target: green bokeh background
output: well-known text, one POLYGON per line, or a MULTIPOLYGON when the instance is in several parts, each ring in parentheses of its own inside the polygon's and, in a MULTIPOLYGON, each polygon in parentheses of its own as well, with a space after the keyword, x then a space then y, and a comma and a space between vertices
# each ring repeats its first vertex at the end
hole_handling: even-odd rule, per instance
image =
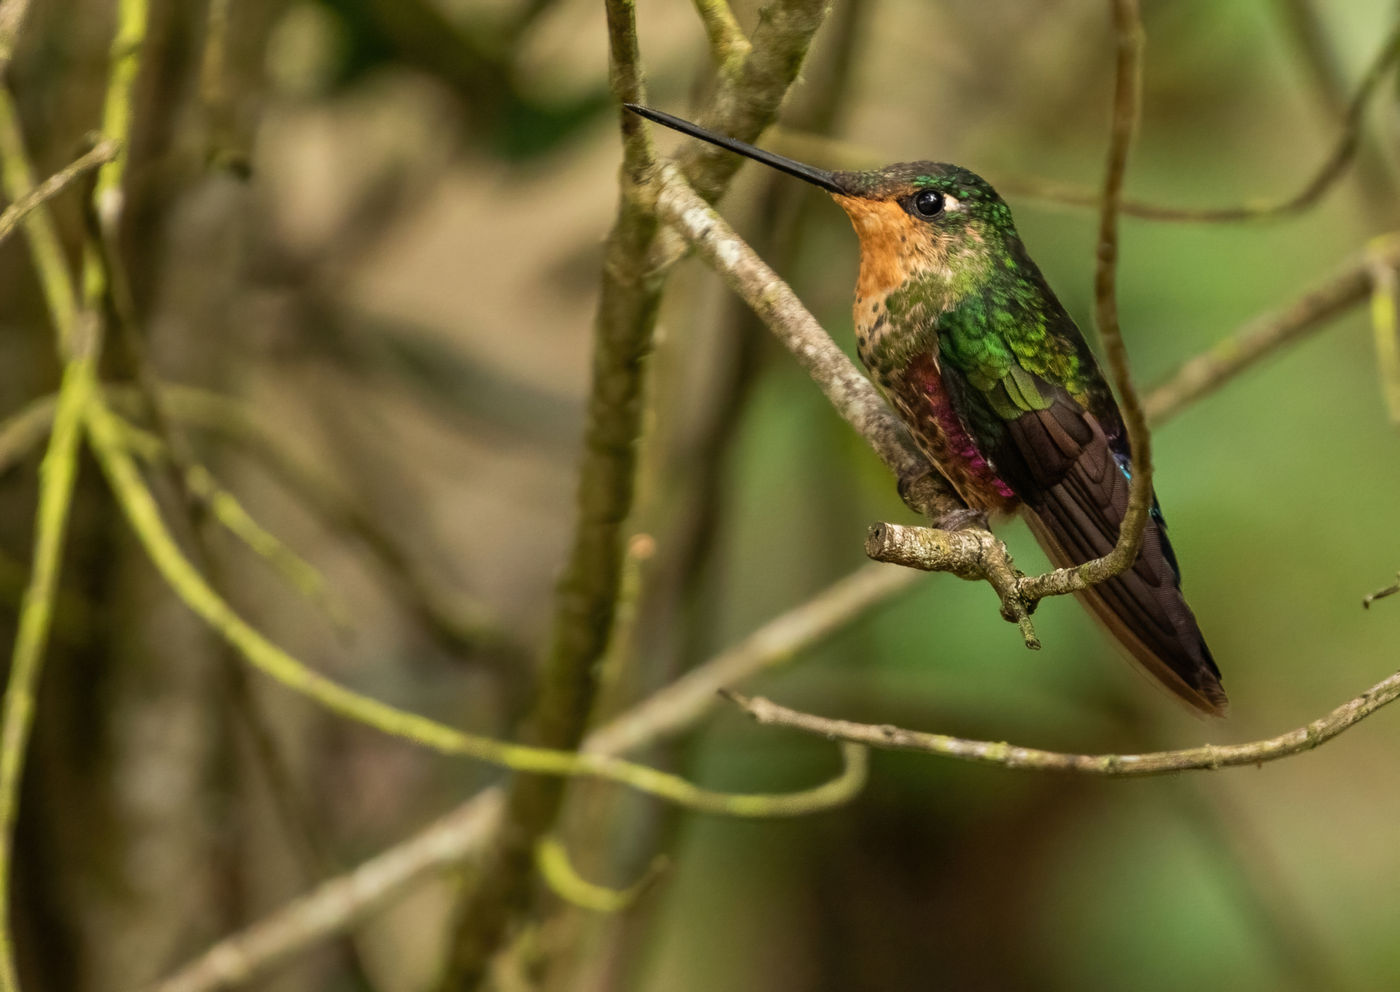
MULTIPOLYGON (((344 638, 232 542, 215 543, 222 581, 241 610, 317 667, 368 692, 484 733, 510 734, 548 632, 553 582, 568 545, 602 241, 614 212, 619 143, 609 98, 603 8, 596 0, 403 2, 424 19, 393 21, 376 0, 252 1, 236 6, 236 93, 223 139, 251 165, 248 182, 207 170, 188 116, 135 178, 138 296, 161 374, 245 398, 352 491, 430 573, 495 616, 519 653, 445 652, 391 594, 375 566, 242 456, 201 440, 201 450, 259 518, 324 570, 350 605, 355 635, 344 638)), ((1086 780, 877 753, 868 789, 848 807, 797 821, 738 822, 677 813, 600 788, 578 790, 563 834, 582 872, 602 884, 626 885, 661 851, 672 865, 629 911, 603 919, 542 898, 535 987, 548 992, 890 992, 894 990, 1394 990, 1400 980, 1400 711, 1384 711, 1317 751, 1264 766, 1149 780, 1086 780)), ((1360 605, 1400 569, 1400 437, 1384 405, 1367 308, 1359 306, 1190 407, 1153 435, 1158 488, 1192 602, 1234 705, 1228 721, 1200 721, 1137 675, 1070 598, 1044 602, 1035 618, 1044 649, 1029 654, 986 586, 933 575, 747 689, 822 714, 1074 752, 1130 752, 1273 736, 1321 715, 1398 668, 1400 598, 1360 605)), ((85 627, 61 613, 21 824, 20 910, 33 989, 134 987, 307 889, 322 876, 298 860, 215 676, 219 654, 160 586, 87 469, 67 584, 94 607, 85 627)), ((609 667, 601 720, 857 568, 871 521, 913 522, 883 467, 710 271, 691 259, 671 275, 654 358, 635 534, 646 535, 634 624, 609 667)), ((839 0, 767 145, 833 168, 926 157, 960 163, 1005 189, 1024 240, 1071 313, 1088 329, 1095 216, 1017 193, 1029 176, 1094 188, 1103 169, 1113 50, 1100 0, 839 0)), ((1142 125, 1127 184, 1133 197, 1197 207, 1274 200, 1302 188, 1339 134, 1338 112, 1400 13, 1390 0, 1143 0, 1148 47, 1142 125)), ((1122 221, 1120 318, 1138 381, 1147 388, 1254 316, 1285 307, 1400 224, 1400 124, 1393 73, 1368 109, 1358 163, 1305 213, 1272 222, 1209 226, 1122 221)), ((497 774, 413 752, 260 687, 266 717, 337 864, 354 864, 439 815, 497 774)), ((857 243, 843 214, 819 192, 745 165, 719 209, 775 265, 848 353, 857 243)), ((14 78, 42 166, 67 162, 104 70, 108 6, 77 0, 36 10, 14 78)), ((783 791, 832 774, 832 746, 721 710, 684 739, 642 756, 716 788, 783 791)), ((433 973, 457 883, 449 877, 372 917, 355 935, 376 988, 418 990, 433 973)), ((692 114, 711 85, 703 32, 686 0, 639 0, 637 14, 652 103, 692 114)), ((13 242, 0 251, 10 360, 0 376, 6 411, 53 387, 56 366, 22 253, 13 242)), ((0 546, 13 563, 27 554, 37 458, 5 478, 0 546)), ((337 956, 318 950, 254 988, 358 989, 337 956)), ((160 62, 167 83, 195 62, 201 20, 176 4, 160 62)), ((998 524, 1023 569, 1046 564, 1022 523, 998 524)))

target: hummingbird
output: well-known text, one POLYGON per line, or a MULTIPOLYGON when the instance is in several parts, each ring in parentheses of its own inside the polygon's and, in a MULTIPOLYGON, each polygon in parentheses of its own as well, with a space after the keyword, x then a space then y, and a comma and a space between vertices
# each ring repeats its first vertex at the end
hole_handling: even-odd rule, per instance
MULTIPOLYGON (((1132 469, 1128 434, 1111 390, 1084 337, 1030 257, 1017 232, 1009 207, 985 179, 956 165, 921 160, 857 172, 827 171, 778 155, 651 108, 626 103, 633 113, 826 189, 850 219, 861 244, 853 311, 858 356, 921 450, 970 508, 952 527, 1020 511, 1053 564, 1065 568, 1105 555, 1114 547, 1127 509, 1132 469)), ((1155 493, 1139 556, 1128 570, 1077 595, 1142 668, 1182 700, 1207 714, 1224 715, 1227 705, 1219 670, 1180 588, 1180 570, 1155 493)))

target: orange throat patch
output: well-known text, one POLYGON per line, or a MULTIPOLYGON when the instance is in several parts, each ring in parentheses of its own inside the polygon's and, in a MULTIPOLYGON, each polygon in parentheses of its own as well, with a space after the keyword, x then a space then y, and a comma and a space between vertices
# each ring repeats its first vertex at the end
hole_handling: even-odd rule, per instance
POLYGON ((926 224, 921 224, 894 200, 877 200, 833 194, 833 198, 847 213, 860 240, 861 257, 857 296, 866 300, 881 299, 900 286, 918 270, 942 266, 947 250, 926 224))

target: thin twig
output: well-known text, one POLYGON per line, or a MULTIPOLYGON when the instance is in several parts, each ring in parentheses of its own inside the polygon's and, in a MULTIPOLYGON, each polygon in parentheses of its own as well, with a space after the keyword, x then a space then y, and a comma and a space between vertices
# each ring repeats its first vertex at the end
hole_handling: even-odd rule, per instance
POLYGON ((1366 595, 1363 599, 1362 604, 1364 608, 1369 609, 1372 603, 1378 600, 1400 593, 1400 573, 1397 573, 1397 581, 1391 585, 1366 595))
POLYGON ((1400 237, 1377 240, 1373 249, 1350 262, 1325 283, 1311 290, 1283 310, 1252 319, 1239 330, 1218 342, 1203 353, 1188 360, 1167 381, 1148 396, 1145 405, 1149 420, 1155 424, 1162 423, 1189 405, 1220 388, 1237 375, 1365 300, 1373 287, 1375 266, 1379 260, 1391 266, 1400 264, 1400 237))
MULTIPOLYGON (((227 936, 149 992, 213 992, 247 982, 299 950, 340 933, 420 879, 477 856, 497 833, 503 810, 504 788, 488 788, 424 829, 239 932, 227 936)), ((626 712, 587 738, 581 750, 601 755, 619 755, 685 732, 711 711, 718 701, 717 691, 795 657, 909 585, 912 572, 869 565, 800 606, 773 619, 731 649, 700 666, 678 682, 626 712)))
POLYGON ((1310 750, 1330 740, 1400 696, 1400 671, 1316 720, 1278 736, 1240 744, 1203 746, 1177 750, 1132 754, 1108 754, 1092 755, 1055 752, 991 741, 975 740, 903 729, 889 725, 873 725, 830 719, 790 709, 760 697, 749 698, 730 691, 724 694, 761 724, 786 727, 836 740, 843 740, 879 748, 911 751, 1001 767, 1119 777, 1138 777, 1190 770, 1212 770, 1224 767, 1261 764, 1310 750))
POLYGON ((1109 554, 1079 565, 1028 578, 1019 583, 1019 595, 1029 602, 1052 595, 1076 592, 1123 572, 1138 558, 1152 501, 1152 467, 1150 434, 1142 404, 1133 381, 1119 323, 1116 294, 1119 216, 1127 163, 1140 111, 1143 35, 1137 0, 1111 0, 1116 41, 1115 80, 1111 135, 1101 201, 1094 284, 1096 323, 1121 407, 1131 453, 1130 496, 1114 548, 1109 554))
POLYGON ((738 683, 772 667, 786 663, 810 645, 845 627, 875 606, 911 589, 920 576, 909 570, 867 565, 831 585, 808 601, 775 618, 739 642, 695 668, 589 734, 582 748, 589 753, 624 754, 676 735, 694 726, 716 706, 718 690, 738 683))
MULTIPOLYGON (((223 486, 204 464, 196 462, 181 468, 176 475, 188 498, 209 514, 286 580, 289 585, 326 615, 342 633, 348 633, 352 626, 348 605, 331 589, 322 572, 260 524, 233 493, 223 486)), ((125 445, 147 463, 165 467, 171 450, 167 441, 132 425, 113 413, 112 421, 125 445)), ((200 541, 198 560, 206 568, 213 557, 200 541)))
POLYGON ((72 163, 50 177, 8 206, 0 214, 0 243, 7 239, 23 219, 39 206, 58 195, 74 181, 94 169, 114 160, 121 146, 113 140, 104 140, 72 163))
POLYGON ((38 446, 51 429, 57 405, 57 394, 51 394, 29 402, 23 408, 0 423, 0 476, 38 446))

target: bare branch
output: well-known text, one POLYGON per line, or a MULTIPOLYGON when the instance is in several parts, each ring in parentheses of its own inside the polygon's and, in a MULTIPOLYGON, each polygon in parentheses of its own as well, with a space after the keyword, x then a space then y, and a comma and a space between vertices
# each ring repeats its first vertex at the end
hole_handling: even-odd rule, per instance
POLYGON ((1377 600, 1391 596, 1400 593, 1400 573, 1397 573, 1397 581, 1391 585, 1376 591, 1367 595, 1363 598, 1363 607, 1369 609, 1372 603, 1377 600))
POLYGON ((747 637, 587 735, 583 748, 588 753, 623 754, 677 735, 695 725, 716 706, 718 690, 736 684, 770 668, 790 661, 808 646, 846 626, 875 606, 911 589, 918 575, 908 570, 869 565, 840 580, 801 605, 769 621, 747 637))
POLYGON ((1379 258, 1392 266, 1400 264, 1400 237, 1376 241, 1378 248, 1354 260, 1324 284, 1310 291, 1284 310, 1253 319, 1239 330, 1183 364, 1169 380, 1150 394, 1145 405, 1149 419, 1154 423, 1164 422, 1195 401, 1215 391, 1240 373, 1366 299, 1373 286, 1375 266, 1379 258))
POLYGON ((879 523, 871 527, 867 537, 866 554, 874 560, 926 571, 948 572, 968 580, 986 580, 1001 600, 1003 618, 1018 624, 1027 648, 1038 650, 1041 645, 1019 591, 1023 579, 1003 544, 988 531, 978 528, 950 530, 879 523))
POLYGON ((65 168, 51 176, 9 205, 0 215, 0 243, 7 239, 24 218, 36 208, 59 194, 77 179, 91 171, 115 159, 120 147, 117 142, 108 140, 100 143, 65 168))
POLYGON ((149 988, 149 992, 212 992, 242 985, 309 946, 345 931, 391 896, 403 893, 410 885, 429 876, 456 867, 480 851, 500 826, 504 804, 504 790, 494 787, 483 792, 418 833, 370 859, 349 872, 329 880, 247 928, 226 937, 175 974, 149 988))
POLYGON ((903 729, 889 725, 873 725, 826 718, 793 710, 762 698, 747 698, 731 691, 724 694, 762 724, 787 727, 831 739, 844 740, 873 747, 918 752, 977 763, 1011 768, 1117 777, 1138 777, 1190 770, 1212 770, 1225 767, 1261 764, 1310 750, 1335 737, 1400 696, 1400 671, 1316 720, 1278 736, 1242 744, 1216 745, 1150 753, 1089 755, 1055 752, 990 741, 974 740, 903 729))

